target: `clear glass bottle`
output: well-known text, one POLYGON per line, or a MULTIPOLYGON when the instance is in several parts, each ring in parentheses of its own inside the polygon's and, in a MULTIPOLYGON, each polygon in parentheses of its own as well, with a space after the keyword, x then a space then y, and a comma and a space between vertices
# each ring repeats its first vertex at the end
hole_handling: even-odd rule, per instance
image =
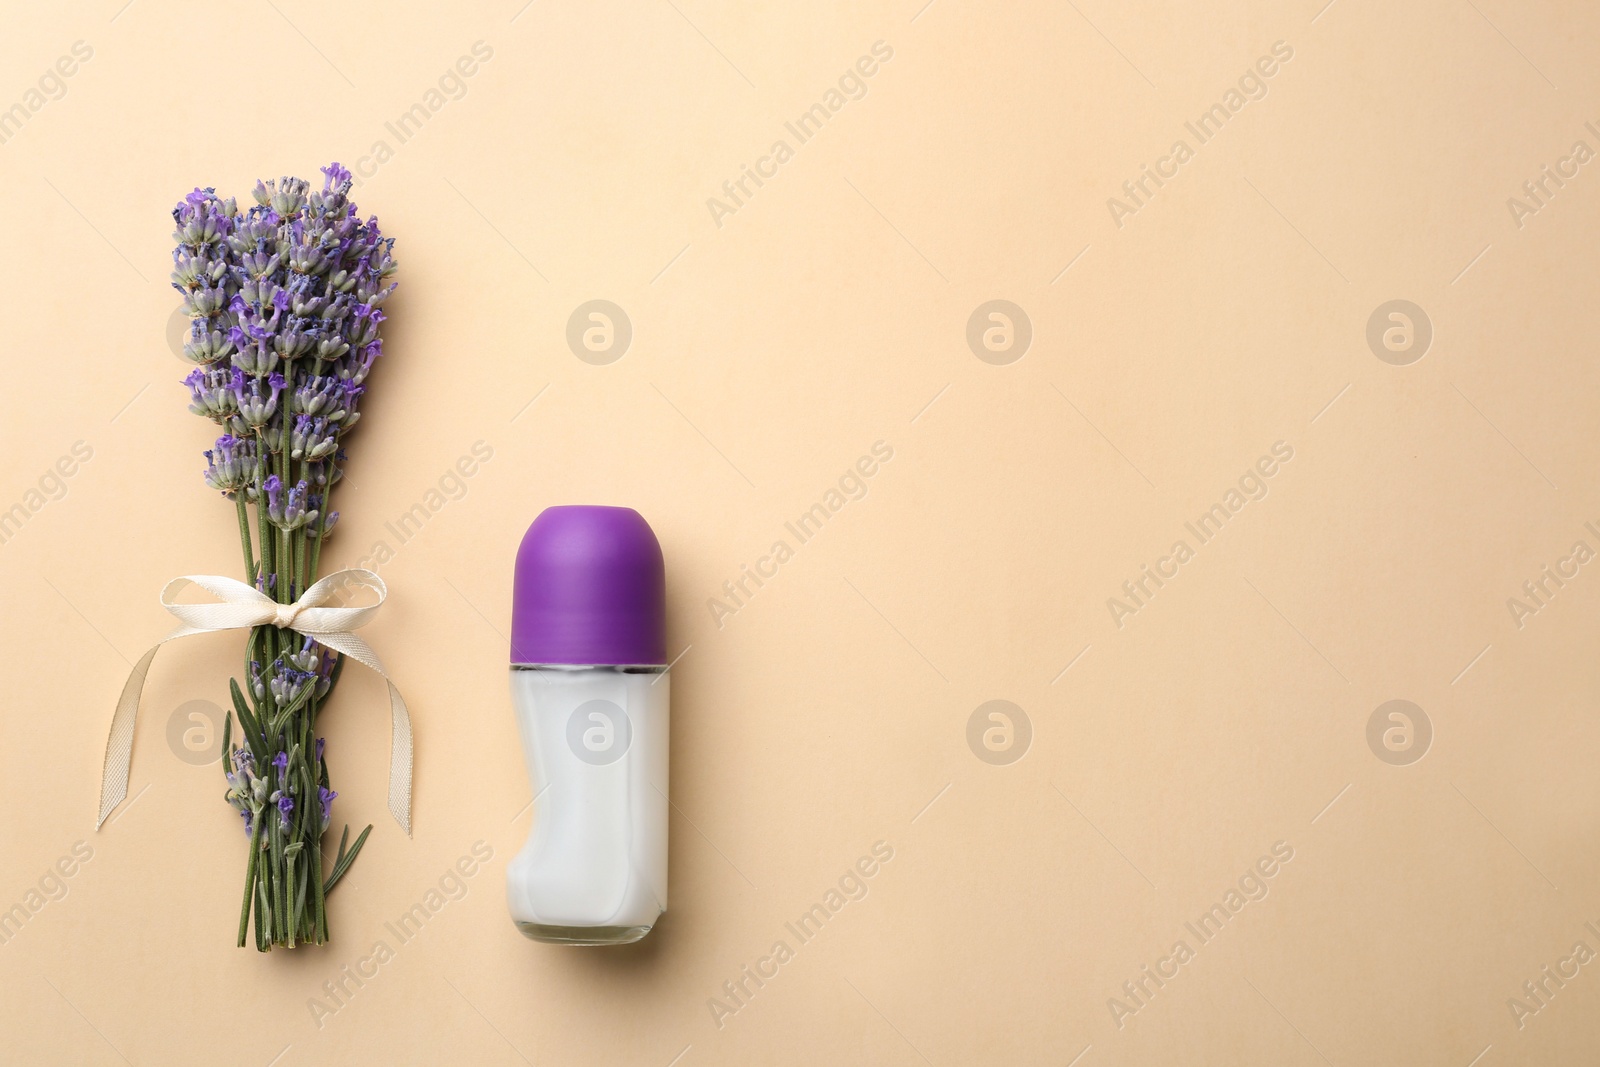
POLYGON ((531 838, 507 867, 507 898, 513 921, 524 935, 538 941, 574 945, 626 944, 649 933, 667 905, 669 686, 664 633, 664 568, 659 544, 643 518, 632 509, 589 506, 547 508, 528 529, 518 553, 513 601, 511 692, 536 805, 531 838))

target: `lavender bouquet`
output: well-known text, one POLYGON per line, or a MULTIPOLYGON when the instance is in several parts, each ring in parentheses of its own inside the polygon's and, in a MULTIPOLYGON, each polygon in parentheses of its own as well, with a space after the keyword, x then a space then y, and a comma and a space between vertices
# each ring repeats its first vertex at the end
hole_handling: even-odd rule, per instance
MULTIPOLYGON (((328 507, 345 459, 344 439, 357 422, 366 380, 381 352, 382 305, 394 289, 393 238, 383 238, 375 217, 362 221, 349 197, 352 176, 336 163, 325 168, 321 192, 297 177, 257 183, 248 210, 206 188, 189 193, 175 208, 174 284, 193 323, 182 354, 199 366, 184 380, 192 395, 190 410, 217 423, 223 432, 206 454, 205 482, 236 505, 245 572, 250 583, 279 604, 291 605, 316 581, 322 548, 339 515, 328 507)), ((348 848, 348 825, 326 877, 321 846, 335 796, 315 719, 343 668, 344 656, 280 624, 253 626, 247 643, 245 685, 230 681, 233 708, 224 729, 226 800, 242 817, 249 848, 237 943, 242 947, 254 913, 254 944, 259 951, 328 939, 325 897, 349 868, 373 827, 369 825, 348 848)))

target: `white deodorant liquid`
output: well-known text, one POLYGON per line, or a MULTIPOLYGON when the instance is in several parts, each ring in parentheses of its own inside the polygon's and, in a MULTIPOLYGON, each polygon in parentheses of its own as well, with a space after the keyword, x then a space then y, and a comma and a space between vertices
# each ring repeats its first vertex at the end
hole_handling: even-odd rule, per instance
POLYGON ((646 935, 667 907, 669 680, 666 666, 512 665, 512 697, 535 800, 533 834, 507 868, 508 905, 518 929, 534 940, 580 945, 622 944, 646 935))

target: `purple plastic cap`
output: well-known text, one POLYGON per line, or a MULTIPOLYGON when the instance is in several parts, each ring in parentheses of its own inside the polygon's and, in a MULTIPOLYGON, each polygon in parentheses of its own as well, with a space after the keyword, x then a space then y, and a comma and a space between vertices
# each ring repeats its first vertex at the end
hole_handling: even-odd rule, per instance
POLYGON ((547 508, 535 519, 521 542, 515 565, 510 662, 526 664, 649 665, 666 663, 664 562, 660 545, 644 517, 630 508, 578 505, 547 508))

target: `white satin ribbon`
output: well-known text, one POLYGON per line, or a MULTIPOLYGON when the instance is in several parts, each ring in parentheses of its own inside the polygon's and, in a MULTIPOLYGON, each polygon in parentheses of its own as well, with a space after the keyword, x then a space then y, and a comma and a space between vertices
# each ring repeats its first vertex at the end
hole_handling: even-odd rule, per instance
POLYGON ((122 693, 112 721, 105 758, 97 829, 127 796, 135 724, 142 691, 148 671, 162 644, 175 639, 202 633, 267 625, 294 630, 367 666, 385 679, 391 701, 392 725, 389 809, 409 837, 411 830, 412 733, 408 710, 399 692, 369 645, 352 631, 370 621, 387 596, 386 586, 375 572, 354 568, 338 571, 316 582, 293 604, 279 604, 249 584, 224 576, 194 575, 173 579, 161 590, 161 604, 183 624, 151 648, 134 667, 122 693), (340 588, 369 588, 376 593, 376 603, 360 607, 329 607, 340 588), (192 583, 219 597, 222 603, 178 604, 171 598, 192 583))

